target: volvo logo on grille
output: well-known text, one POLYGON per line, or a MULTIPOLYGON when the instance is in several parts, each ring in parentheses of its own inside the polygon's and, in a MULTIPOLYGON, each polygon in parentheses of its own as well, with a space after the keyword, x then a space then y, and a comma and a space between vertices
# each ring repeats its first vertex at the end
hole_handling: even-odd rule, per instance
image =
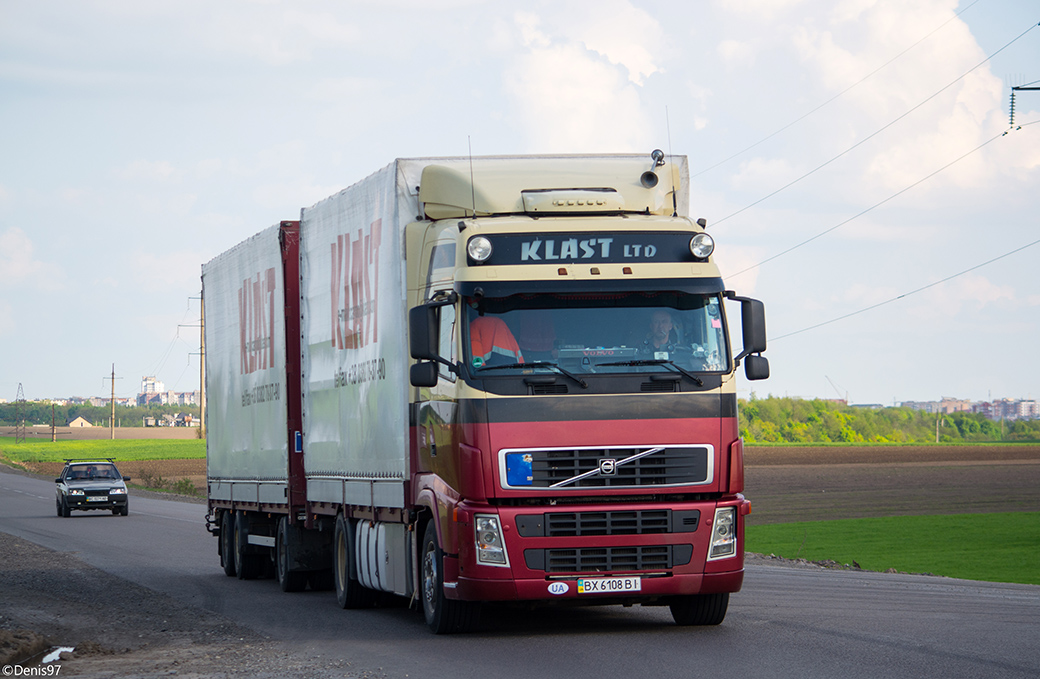
POLYGON ((599 459, 599 474, 605 476, 612 476, 616 475, 617 465, 616 459, 609 458, 599 459))

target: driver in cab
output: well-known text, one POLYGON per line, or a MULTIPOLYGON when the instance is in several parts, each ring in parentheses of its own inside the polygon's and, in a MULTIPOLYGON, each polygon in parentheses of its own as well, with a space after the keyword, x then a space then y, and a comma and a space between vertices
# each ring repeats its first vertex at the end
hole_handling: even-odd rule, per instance
POLYGON ((652 313, 650 320, 649 330, 643 342, 643 353, 649 354, 657 358, 667 359, 669 352, 675 350, 675 345, 678 340, 674 328, 674 324, 671 314, 664 310, 657 310, 652 313))

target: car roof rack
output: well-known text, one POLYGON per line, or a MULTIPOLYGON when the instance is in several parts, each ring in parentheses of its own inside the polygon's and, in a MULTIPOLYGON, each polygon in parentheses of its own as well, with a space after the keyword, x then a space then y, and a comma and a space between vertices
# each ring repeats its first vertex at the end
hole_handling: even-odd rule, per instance
POLYGON ((101 462, 106 461, 110 463, 114 463, 115 462, 114 458, 98 458, 95 457, 91 458, 65 458, 65 463, 68 464, 74 462, 101 462))

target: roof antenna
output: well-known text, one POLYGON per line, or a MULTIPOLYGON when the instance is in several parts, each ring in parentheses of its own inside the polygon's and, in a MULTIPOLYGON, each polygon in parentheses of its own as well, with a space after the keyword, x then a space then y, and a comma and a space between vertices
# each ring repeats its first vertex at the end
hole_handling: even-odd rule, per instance
MULTIPOLYGON (((669 171, 672 181, 673 217, 677 217, 677 200, 674 173, 674 169, 669 166, 669 171)), ((666 106, 666 129, 669 151, 669 159, 673 158, 670 134, 670 119, 667 104, 666 106)))
POLYGON ((467 139, 469 150, 469 161, 471 180, 471 195, 473 218, 476 219, 475 198, 475 190, 473 166, 472 146, 471 142, 471 138, 468 134, 467 139))

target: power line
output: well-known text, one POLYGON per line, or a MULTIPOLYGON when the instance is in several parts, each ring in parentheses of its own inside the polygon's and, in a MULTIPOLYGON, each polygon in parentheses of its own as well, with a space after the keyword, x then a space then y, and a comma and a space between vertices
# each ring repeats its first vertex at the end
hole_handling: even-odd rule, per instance
POLYGON ((785 190, 827 166, 870 140, 912 113, 942 93, 989 61, 998 54, 1022 38, 1040 24, 1033 24, 1026 30, 967 71, 922 101, 871 134, 815 168, 757 200, 716 221, 715 226, 759 204, 785 190))
POLYGON ((747 147, 691 176, 692 179, 708 172, 738 157, 790 128, 825 107, 851 90, 864 82, 916 47, 980 1, 976 0, 956 13, 949 19, 920 39, 857 81, 801 116, 747 147))
POLYGON ((995 262, 1040 243, 1039 239, 1020 247, 940 280, 884 301, 824 322, 770 339, 770 341, 775 341, 815 329, 877 308, 918 293, 946 282, 995 262))
POLYGON ((975 153, 994 141, 1006 135, 1007 131, 996 135, 978 146, 938 169, 906 187, 843 221, 799 243, 742 270, 728 276, 730 278, 743 274, 791 252, 851 222, 899 196, 926 181, 967 157, 975 153))

